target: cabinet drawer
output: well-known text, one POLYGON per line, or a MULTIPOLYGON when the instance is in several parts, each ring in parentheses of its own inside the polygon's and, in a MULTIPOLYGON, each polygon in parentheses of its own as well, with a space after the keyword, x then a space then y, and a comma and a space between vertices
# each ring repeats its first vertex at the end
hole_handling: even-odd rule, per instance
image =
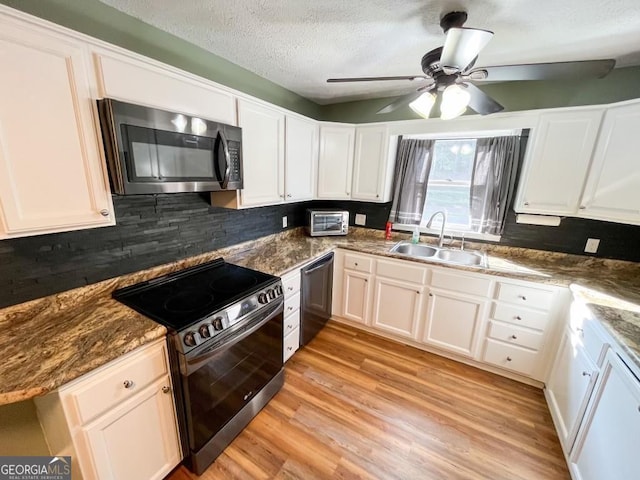
POLYGON ((346 254, 344 260, 344 266, 346 269, 355 270, 361 272, 372 273, 373 261, 371 258, 356 255, 346 254))
POLYGON ((285 362, 298 350, 299 346, 299 329, 295 329, 294 331, 285 336, 283 344, 283 361, 285 362))
POLYGON ((433 269, 431 282, 431 286, 457 292, 473 295, 485 297, 489 295, 489 290, 491 286, 491 280, 484 278, 459 275, 433 269))
POLYGON ((297 272, 290 273, 282 277, 282 281, 285 298, 287 298, 296 293, 299 292, 301 283, 300 282, 301 278, 299 269, 297 272))
POLYGON ((538 350, 542 344, 543 336, 543 332, 518 327, 514 325, 498 322, 490 321, 489 333, 488 336, 494 339, 536 350, 538 350))
POLYGON ((389 278, 422 285, 426 282, 427 270, 425 267, 413 265, 402 262, 393 262, 382 260, 377 260, 377 275, 389 278))
POLYGON ((286 336, 292 332, 293 330, 298 328, 300 323, 300 310, 298 309, 289 315, 284 318, 284 336, 286 336))
POLYGON ((530 375, 536 366, 537 352, 501 342, 489 339, 487 339, 485 351, 483 360, 487 363, 526 375, 530 375))
POLYGON ((108 365, 97 370, 92 376, 70 388, 68 393, 76 407, 81 424, 85 424, 101 413, 117 405, 136 394, 156 379, 168 374, 165 343, 161 343, 143 352, 139 352, 132 357, 126 357, 120 360, 114 365, 108 365))
POLYGON ((299 311, 300 307, 300 292, 297 292, 291 296, 287 298, 285 296, 284 307, 284 316, 290 315, 296 311, 299 311))
POLYGON ((500 282, 498 285, 497 299, 509 303, 527 306, 531 308, 543 309, 544 310, 548 309, 552 303, 553 295, 552 291, 525 286, 500 282))
POLYGON ((492 317, 497 320, 515 324, 516 325, 541 330, 545 330, 548 319, 548 313, 529 309, 515 305, 499 303, 495 303, 493 307, 492 317))

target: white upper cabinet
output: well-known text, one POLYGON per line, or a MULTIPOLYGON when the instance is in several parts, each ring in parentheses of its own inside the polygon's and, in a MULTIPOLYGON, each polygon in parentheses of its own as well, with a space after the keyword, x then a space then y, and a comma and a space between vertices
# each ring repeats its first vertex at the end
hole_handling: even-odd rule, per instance
POLYGON ((242 129, 243 145, 243 188, 240 193, 242 206, 257 206, 284 202, 285 134, 285 116, 283 112, 248 100, 238 99, 238 115, 239 125, 242 129))
POLYGON ((640 150, 640 101, 611 106, 605 114, 580 208, 580 215, 588 218, 632 224, 640 224, 640 160, 638 154, 640 150))
POLYGON ((318 153, 318 122, 297 116, 287 115, 286 120, 285 189, 287 202, 294 202, 313 199, 315 195, 316 174, 318 153))
POLYGON ((0 76, 0 238, 23 236, 103 226, 114 225, 113 208, 99 134, 95 120, 96 111, 92 96, 94 87, 86 49, 79 41, 16 20, 0 13, 0 63, 3 67, 0 76))
POLYGON ((394 162, 389 161, 389 140, 388 127, 384 125, 356 127, 355 134, 355 154, 353 166, 353 175, 351 199, 356 200, 376 202, 383 202, 390 201, 391 193, 392 168, 394 162))
POLYGON ((192 77, 185 73, 179 73, 142 58, 134 58, 106 50, 96 49, 94 53, 94 60, 100 87, 100 97, 115 98, 123 101, 201 117, 207 119, 237 126, 235 100, 231 93, 192 77))
POLYGON ((545 113, 541 115, 537 126, 533 131, 526 162, 523 169, 514 209, 518 212, 560 215, 574 215, 577 211, 602 116, 603 108, 595 108, 545 113))
POLYGON ((354 126, 330 125, 321 125, 320 130, 320 143, 318 173, 317 197, 321 199, 351 199, 352 170, 354 154, 354 144, 355 130, 354 126))

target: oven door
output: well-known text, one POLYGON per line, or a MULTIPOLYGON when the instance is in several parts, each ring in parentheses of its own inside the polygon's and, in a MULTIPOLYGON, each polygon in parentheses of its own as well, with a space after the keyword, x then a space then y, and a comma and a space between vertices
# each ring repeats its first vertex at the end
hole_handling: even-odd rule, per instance
POLYGON ((258 312, 258 316, 243 323, 212 345, 197 353, 194 357, 186 359, 181 369, 186 411, 186 415, 189 446, 192 452, 197 452, 239 412, 271 380, 280 372, 283 366, 283 303, 281 298, 272 302, 266 312, 258 312))

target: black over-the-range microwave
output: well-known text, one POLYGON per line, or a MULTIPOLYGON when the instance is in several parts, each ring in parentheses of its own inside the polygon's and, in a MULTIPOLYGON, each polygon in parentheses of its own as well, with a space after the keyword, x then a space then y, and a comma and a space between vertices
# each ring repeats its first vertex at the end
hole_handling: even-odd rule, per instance
POLYGON ((240 128, 191 116, 123 102, 111 99, 98 100, 98 108, 108 167, 113 191, 118 194, 144 194, 234 190, 242 188, 242 137, 240 128))

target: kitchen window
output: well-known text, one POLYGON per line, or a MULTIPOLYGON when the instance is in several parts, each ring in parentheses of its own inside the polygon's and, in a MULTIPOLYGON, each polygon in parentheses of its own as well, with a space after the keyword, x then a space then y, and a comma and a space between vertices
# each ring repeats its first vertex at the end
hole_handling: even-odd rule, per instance
POLYGON ((506 211, 513 190, 520 151, 520 136, 511 131, 479 135, 469 135, 445 138, 414 136, 400 138, 396 166, 396 176, 394 180, 394 195, 390 218, 395 229, 413 231, 417 226, 422 232, 439 234, 443 218, 437 215, 429 229, 426 224, 435 212, 444 211, 447 217, 445 231, 448 235, 491 240, 499 240, 503 228, 506 211))

